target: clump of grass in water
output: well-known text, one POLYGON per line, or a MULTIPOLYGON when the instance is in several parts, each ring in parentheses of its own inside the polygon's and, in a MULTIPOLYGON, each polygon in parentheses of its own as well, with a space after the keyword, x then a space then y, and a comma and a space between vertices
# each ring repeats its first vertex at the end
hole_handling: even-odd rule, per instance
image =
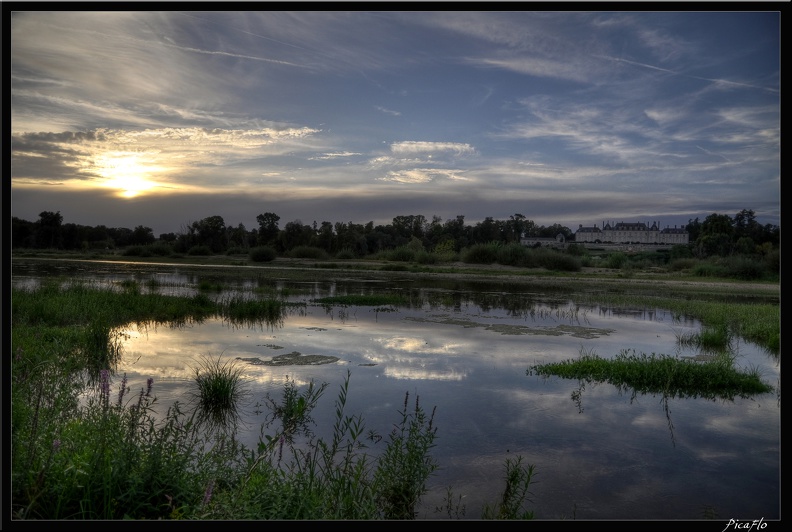
POLYGON ((245 382, 242 377, 242 367, 237 364, 235 360, 202 356, 197 367, 193 368, 196 389, 193 393, 193 398, 196 405, 196 418, 199 423, 207 426, 211 430, 218 429, 229 431, 237 428, 240 418, 240 403, 249 393, 245 382))
POLYGON ((231 321, 237 323, 258 322, 263 321, 269 325, 280 325, 283 320, 286 304, 284 301, 277 299, 267 299, 261 300, 247 299, 240 296, 236 296, 223 301, 220 305, 222 315, 231 321))
POLYGON ((724 354, 707 363, 664 355, 637 353, 632 350, 624 350, 613 359, 604 359, 591 352, 581 349, 580 359, 532 366, 527 371, 528 375, 556 376, 576 379, 588 382, 607 382, 620 388, 631 388, 637 393, 661 393, 667 397, 696 397, 732 399, 736 396, 747 397, 772 391, 773 387, 761 381, 758 371, 738 372, 733 365, 733 358, 724 354))
POLYGON ((726 324, 720 324, 716 326, 705 326, 697 333, 682 334, 677 336, 677 343, 682 346, 686 346, 695 347, 710 351, 718 351, 727 350, 731 344, 732 336, 726 324))

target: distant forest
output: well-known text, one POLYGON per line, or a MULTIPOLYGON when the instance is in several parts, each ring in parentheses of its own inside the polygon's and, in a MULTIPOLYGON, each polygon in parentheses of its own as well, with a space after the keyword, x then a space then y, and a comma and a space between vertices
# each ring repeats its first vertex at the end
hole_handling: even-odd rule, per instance
MULTIPOLYGON (((554 238, 561 233, 569 243, 574 243, 574 231, 558 224, 541 227, 521 214, 514 214, 506 220, 496 220, 490 217, 473 225, 465 224, 463 214, 444 221, 438 215, 428 219, 422 215, 397 216, 388 225, 358 224, 351 222, 314 222, 309 225, 297 220, 288 222, 281 228, 279 215, 269 212, 257 215, 258 228, 247 229, 243 224, 227 225, 222 216, 210 216, 183 226, 178 233, 166 233, 155 236, 151 228, 141 225, 134 228, 112 228, 100 225, 94 227, 65 222, 60 212, 43 211, 35 222, 12 217, 12 249, 111 250, 139 248, 144 255, 168 255, 175 253, 199 255, 245 253, 254 248, 267 246, 282 255, 287 255, 296 248, 318 248, 331 255, 343 252, 347 255, 362 257, 410 245, 427 251, 442 250, 456 252, 477 244, 504 243, 519 243, 522 236, 554 238)), ((744 209, 733 216, 713 213, 701 221, 697 218, 687 223, 690 257, 730 256, 734 254, 763 255, 779 248, 780 226, 757 223, 754 210, 744 209)))

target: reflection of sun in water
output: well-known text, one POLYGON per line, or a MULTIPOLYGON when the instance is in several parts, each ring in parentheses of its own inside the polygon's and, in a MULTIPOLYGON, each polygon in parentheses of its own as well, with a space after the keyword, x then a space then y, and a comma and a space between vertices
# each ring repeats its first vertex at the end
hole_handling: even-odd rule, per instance
POLYGON ((119 153, 99 157, 96 162, 97 172, 108 180, 104 185, 118 190, 118 195, 127 198, 133 198, 153 188, 157 185, 146 178, 150 170, 141 160, 139 154, 119 153))

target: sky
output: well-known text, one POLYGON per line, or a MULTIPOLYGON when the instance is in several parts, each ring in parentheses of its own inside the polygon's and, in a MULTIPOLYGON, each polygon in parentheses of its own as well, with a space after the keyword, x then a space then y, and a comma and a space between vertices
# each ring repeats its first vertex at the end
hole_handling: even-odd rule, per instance
POLYGON ((222 216, 227 226, 257 228, 257 214, 277 213, 281 228, 290 221, 388 224, 401 215, 439 216, 443 221, 464 215, 466 225, 521 214, 539 225, 590 226, 610 222, 656 222, 662 227, 684 226, 691 219, 752 209, 760 223, 780 225, 780 12, 576 11, 201 11, 191 11, 72 12, 31 10, 6 13, 12 41, 3 51, 10 63, 11 215, 34 222, 42 211, 60 211, 64 223, 152 229, 155 235, 179 231, 202 218, 222 216))

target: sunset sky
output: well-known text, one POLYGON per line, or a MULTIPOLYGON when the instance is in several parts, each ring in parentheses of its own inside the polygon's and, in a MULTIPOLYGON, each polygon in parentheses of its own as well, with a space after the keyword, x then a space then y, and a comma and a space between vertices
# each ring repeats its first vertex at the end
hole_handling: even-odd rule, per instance
POLYGON ((266 212, 279 214, 281 227, 293 220, 386 224, 399 215, 439 216, 444 220, 464 214, 466 224, 521 214, 541 225, 588 226, 606 221, 659 222, 662 227, 686 224, 689 219, 753 209, 760 223, 780 224, 780 13, 776 12, 414 12, 152 11, 119 12, 24 11, 8 13, 11 41, 4 52, 10 63, 11 215, 35 222, 42 211, 60 211, 65 223, 114 227, 150 226, 156 234, 177 231, 194 221, 219 214, 228 225, 257 229, 256 215, 266 212))

